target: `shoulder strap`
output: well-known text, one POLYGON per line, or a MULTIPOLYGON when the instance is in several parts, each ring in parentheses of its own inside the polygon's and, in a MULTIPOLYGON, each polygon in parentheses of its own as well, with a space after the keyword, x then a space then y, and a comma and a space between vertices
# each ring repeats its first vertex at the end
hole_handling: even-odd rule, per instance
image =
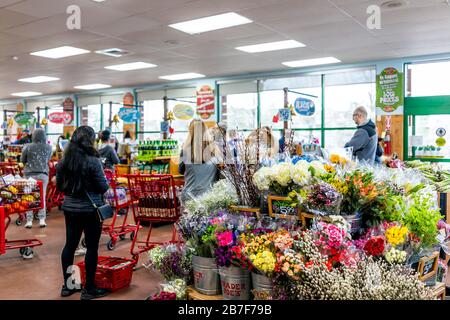
POLYGON ((85 188, 84 191, 86 195, 90 201, 92 205, 95 209, 98 209, 97 205, 96 205, 92 199, 89 194, 86 190, 85 188))

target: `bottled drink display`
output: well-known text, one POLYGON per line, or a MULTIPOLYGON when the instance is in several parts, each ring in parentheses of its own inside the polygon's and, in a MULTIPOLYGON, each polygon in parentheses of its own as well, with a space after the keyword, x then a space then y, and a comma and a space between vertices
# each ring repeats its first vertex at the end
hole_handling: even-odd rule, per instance
POLYGON ((165 157, 178 155, 178 140, 166 139, 168 140, 151 140, 143 141, 139 142, 138 151, 138 161, 151 161, 157 157, 165 157))

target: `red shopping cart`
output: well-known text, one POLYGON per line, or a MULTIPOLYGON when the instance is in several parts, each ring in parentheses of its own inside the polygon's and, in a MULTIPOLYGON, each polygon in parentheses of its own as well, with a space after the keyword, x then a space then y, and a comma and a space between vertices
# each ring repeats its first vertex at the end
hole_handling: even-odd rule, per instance
POLYGON ((172 239, 168 242, 175 243, 176 241, 177 233, 175 225, 179 218, 180 212, 180 205, 174 180, 173 175, 160 175, 138 174, 136 175, 128 175, 129 188, 133 213, 137 226, 136 235, 133 240, 130 251, 134 259, 138 261, 140 254, 149 250, 156 246, 167 242, 159 242, 151 241, 151 235, 153 227, 153 223, 164 222, 172 222, 172 239), (139 226, 143 222, 150 222, 147 236, 145 241, 138 241, 139 226))
POLYGON ((51 181, 53 180, 53 179, 56 175, 56 166, 58 162, 56 161, 49 161, 49 178, 46 195, 46 210, 48 214, 50 212, 52 208, 57 207, 60 211, 64 198, 64 194, 57 189, 56 182, 51 181))
POLYGON ((113 216, 110 224, 103 224, 102 233, 109 235, 110 239, 107 244, 107 248, 110 250, 114 249, 118 239, 124 240, 127 234, 130 234, 130 240, 133 240, 136 234, 137 228, 137 224, 127 224, 130 204, 131 204, 130 195, 128 191, 128 180, 126 176, 116 175, 110 170, 105 170, 105 175, 110 184, 110 188, 107 193, 105 198, 114 209, 114 216, 113 216), (122 223, 117 225, 118 217, 120 214, 123 218, 122 223), (119 179, 126 179, 123 183, 119 179))
POLYGON ((6 238, 6 232, 11 222, 11 216, 14 214, 24 214, 29 211, 38 211, 43 208, 43 198, 42 181, 37 181, 36 185, 30 185, 30 183, 23 181, 12 183, 7 189, 3 185, 0 194, 3 200, 3 204, 0 208, 0 254, 4 254, 8 250, 19 249, 21 256, 25 259, 32 259, 34 254, 33 247, 42 245, 43 243, 38 239, 8 240, 6 238), (13 195, 14 200, 7 195, 8 192, 13 195))

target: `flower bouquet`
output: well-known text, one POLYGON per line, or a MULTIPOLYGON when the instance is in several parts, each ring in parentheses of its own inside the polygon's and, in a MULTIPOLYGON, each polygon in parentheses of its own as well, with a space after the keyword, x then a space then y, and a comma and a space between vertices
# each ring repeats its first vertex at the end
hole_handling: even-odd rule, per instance
POLYGON ((322 216, 334 215, 339 214, 340 205, 342 200, 342 195, 338 193, 336 189, 332 185, 325 183, 318 184, 312 185, 307 188, 307 195, 305 200, 303 204, 307 209, 311 213, 322 216))

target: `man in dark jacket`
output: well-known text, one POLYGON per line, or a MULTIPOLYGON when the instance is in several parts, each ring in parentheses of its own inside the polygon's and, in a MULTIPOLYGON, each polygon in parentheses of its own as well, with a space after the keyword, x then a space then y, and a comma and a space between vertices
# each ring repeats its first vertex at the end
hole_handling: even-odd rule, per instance
MULTIPOLYGON (((26 178, 33 178, 36 180, 42 181, 43 194, 43 198, 46 199, 46 190, 48 182, 48 175, 49 171, 48 162, 50 161, 52 153, 52 147, 46 143, 46 135, 44 129, 39 128, 34 131, 32 138, 33 138, 33 142, 24 147, 21 157, 21 161, 25 166, 24 173, 26 178)), ((44 207, 40 210, 38 214, 40 222, 40 227, 46 227, 46 215, 45 200, 44 203, 44 207)), ((33 214, 31 211, 27 213, 27 221, 25 225, 26 228, 32 228, 33 214)))
POLYGON ((371 164, 373 164, 375 160, 376 151, 378 142, 378 138, 375 124, 369 119, 368 121, 368 114, 365 108, 360 106, 354 110, 353 115, 353 119, 357 126, 357 130, 350 141, 345 144, 345 147, 353 147, 353 155, 360 161, 366 161, 371 164))

